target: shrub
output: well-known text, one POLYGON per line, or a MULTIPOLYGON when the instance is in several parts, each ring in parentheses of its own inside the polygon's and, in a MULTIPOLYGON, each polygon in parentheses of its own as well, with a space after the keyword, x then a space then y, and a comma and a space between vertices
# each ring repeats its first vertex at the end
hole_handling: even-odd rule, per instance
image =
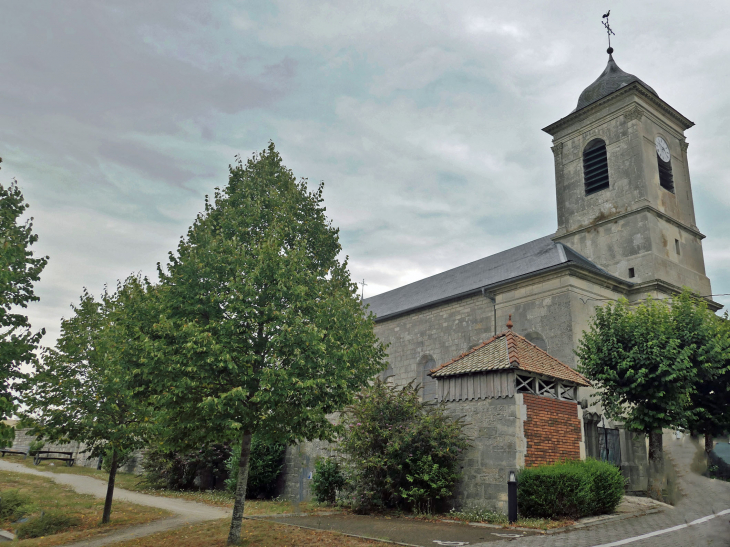
POLYGON ((35 456, 37 452, 43 449, 45 445, 45 442, 40 440, 35 440, 29 443, 28 454, 32 456, 35 456))
POLYGON ((223 482, 227 476, 226 462, 230 458, 231 450, 228 445, 215 443, 187 452, 180 452, 151 447, 145 454, 143 463, 144 471, 144 482, 154 488, 162 488, 174 490, 186 490, 195 489, 200 486, 200 478, 202 474, 208 475, 212 487, 223 482))
POLYGON ((38 517, 31 520, 18 527, 17 534, 19 539, 33 538, 51 535, 64 531, 72 527, 80 524, 80 519, 76 517, 54 512, 43 513, 38 517))
POLYGON ((624 480, 618 468, 606 462, 589 459, 584 461, 571 461, 523 469, 518 476, 518 508, 522 516, 544 518, 558 518, 562 517, 575 518, 612 512, 621 500, 624 489, 624 480))
MULTIPOLYGON (((283 466, 286 445, 281 443, 267 441, 254 436, 251 443, 251 452, 249 462, 249 470, 246 497, 251 498, 271 497, 276 487, 276 481, 283 466)), ((229 458, 226 463, 226 467, 228 474, 226 481, 226 487, 231 492, 235 492, 238 476, 238 464, 242 447, 238 443, 233 449, 229 458)))
POLYGON ((353 508, 361 510, 396 507, 429 512, 436 502, 451 497, 453 488, 460 476, 458 462, 459 454, 470 445, 464 433, 462 420, 449 417, 443 404, 423 403, 418 388, 410 384, 401 388, 391 387, 378 380, 357 397, 356 402, 344 412, 342 421, 345 431, 338 450, 343 454, 347 474, 351 482, 353 508))
POLYGON ((8 521, 13 522, 19 519, 29 512, 30 499, 23 495, 17 490, 7 490, 0 493, 0 521, 8 521))
POLYGON ((342 472, 338 461, 333 458, 323 458, 315 461, 315 472, 312 481, 312 489, 318 502, 325 503, 335 503, 338 492, 342 491, 346 484, 346 479, 342 472))

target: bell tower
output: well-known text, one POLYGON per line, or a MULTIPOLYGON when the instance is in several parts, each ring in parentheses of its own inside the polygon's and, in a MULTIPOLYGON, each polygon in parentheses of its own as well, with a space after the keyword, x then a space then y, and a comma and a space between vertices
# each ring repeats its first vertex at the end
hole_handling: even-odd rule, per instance
POLYGON ((612 57, 613 48, 609 48, 608 64, 599 78, 583 91, 573 112, 544 129, 553 139, 557 201, 558 227, 553 239, 575 250, 612 274, 652 291, 668 292, 686 286, 703 295, 711 295, 710 282, 706 275, 701 241, 705 236, 697 229, 687 158, 687 145, 684 132, 694 124, 658 96, 652 88, 638 78, 621 70, 612 57))

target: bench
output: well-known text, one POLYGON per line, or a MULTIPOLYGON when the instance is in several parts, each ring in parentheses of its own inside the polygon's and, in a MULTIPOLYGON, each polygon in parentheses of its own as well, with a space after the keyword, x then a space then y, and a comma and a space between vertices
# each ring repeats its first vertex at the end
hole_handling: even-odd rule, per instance
POLYGON ((14 454, 23 455, 25 459, 28 455, 28 448, 22 449, 24 448, 17 447, 19 448, 4 448, 0 449, 0 452, 2 452, 2 456, 3 458, 6 454, 14 454))
POLYGON ((73 457, 74 452, 54 451, 47 451, 39 451, 35 452, 34 461, 34 465, 39 465, 41 461, 46 460, 56 460, 65 461, 68 467, 73 467, 75 460, 73 457), (51 456, 51 454, 59 454, 59 456, 51 456))

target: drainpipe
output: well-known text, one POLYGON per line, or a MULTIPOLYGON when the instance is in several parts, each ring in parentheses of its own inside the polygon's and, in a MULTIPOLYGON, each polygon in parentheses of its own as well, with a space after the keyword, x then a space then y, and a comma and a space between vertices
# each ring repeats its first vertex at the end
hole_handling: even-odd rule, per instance
POLYGON ((498 335, 497 334, 497 324, 496 301, 496 296, 493 296, 486 292, 484 286, 481 290, 483 296, 490 300, 493 305, 493 315, 494 336, 498 335))

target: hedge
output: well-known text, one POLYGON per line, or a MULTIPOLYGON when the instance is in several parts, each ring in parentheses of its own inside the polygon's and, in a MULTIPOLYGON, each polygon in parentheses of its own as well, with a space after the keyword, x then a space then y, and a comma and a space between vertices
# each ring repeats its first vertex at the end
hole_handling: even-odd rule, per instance
POLYGON ((518 476, 518 509, 521 516, 541 518, 578 518, 612 512, 622 499, 625 481, 618 468, 608 463, 590 459, 583 461, 571 461, 523 469, 518 476))

